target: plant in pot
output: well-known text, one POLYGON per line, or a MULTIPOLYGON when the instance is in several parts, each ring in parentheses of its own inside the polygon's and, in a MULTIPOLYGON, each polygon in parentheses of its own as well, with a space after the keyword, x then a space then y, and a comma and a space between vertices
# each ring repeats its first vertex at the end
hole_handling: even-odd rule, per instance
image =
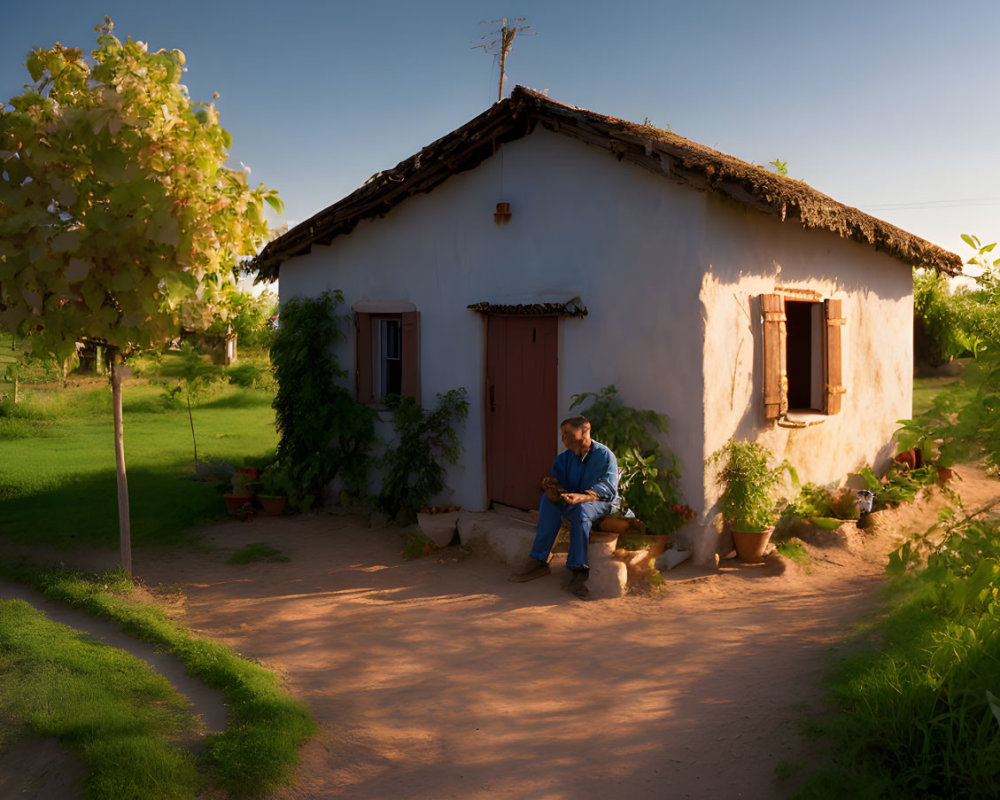
POLYGON ((273 516, 280 515, 285 509, 289 496, 293 490, 292 480, 287 468, 276 462, 265 468, 260 477, 260 487, 257 494, 257 498, 266 516, 273 516))
POLYGON ((707 463, 715 470, 715 481, 724 488, 718 502, 722 515, 732 534, 738 557, 745 563, 759 563, 773 531, 776 515, 774 491, 787 464, 770 467, 771 453, 765 446, 757 442, 731 440, 710 456, 707 463))
POLYGON ((252 503, 254 492, 253 486, 257 479, 257 470, 252 468, 241 468, 236 471, 232 478, 232 493, 224 496, 229 514, 236 514, 241 512, 252 503))

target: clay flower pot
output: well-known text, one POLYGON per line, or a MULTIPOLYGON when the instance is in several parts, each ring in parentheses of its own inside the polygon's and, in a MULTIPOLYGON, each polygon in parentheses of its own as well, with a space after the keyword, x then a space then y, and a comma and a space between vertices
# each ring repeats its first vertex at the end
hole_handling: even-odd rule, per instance
POLYGON ((226 494, 224 497, 228 513, 235 515, 248 504, 252 504, 253 499, 252 495, 232 495, 226 494))
POLYGON ((763 555, 774 529, 773 525, 762 531, 741 531, 731 527, 731 532, 738 558, 741 562, 751 564, 762 563, 763 555))
POLYGON ((629 532, 631 528, 631 523, 629 518, 622 517, 606 516, 597 525, 596 530, 607 533, 612 533, 621 534, 629 532))
POLYGON ((457 510, 443 513, 427 513, 421 512, 417 514, 417 522, 422 533, 430 539, 437 547, 447 547, 452 541, 456 534, 459 514, 457 510))
POLYGON ((287 496, 257 495, 257 499, 262 507, 263 514, 266 516, 277 516, 282 514, 287 504, 287 496))

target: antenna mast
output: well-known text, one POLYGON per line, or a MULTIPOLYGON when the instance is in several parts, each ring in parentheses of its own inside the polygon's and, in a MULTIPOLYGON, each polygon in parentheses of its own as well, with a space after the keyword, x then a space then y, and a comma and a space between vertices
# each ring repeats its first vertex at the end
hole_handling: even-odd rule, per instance
POLYGON ((505 69, 506 57, 512 48, 516 35, 530 29, 531 25, 520 25, 516 23, 526 22, 526 17, 513 18, 510 21, 505 17, 498 20, 480 21, 480 24, 500 24, 500 28, 492 31, 481 37, 482 40, 491 39, 483 44, 475 45, 470 49, 481 49, 499 59, 500 65, 500 73, 498 95, 498 102, 502 99, 502 95, 505 76, 505 69))

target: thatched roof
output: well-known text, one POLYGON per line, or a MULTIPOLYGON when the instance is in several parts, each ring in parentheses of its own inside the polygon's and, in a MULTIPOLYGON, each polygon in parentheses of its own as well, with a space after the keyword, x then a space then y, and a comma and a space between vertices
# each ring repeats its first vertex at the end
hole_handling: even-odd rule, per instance
POLYGON ((653 126, 640 125, 555 102, 541 93, 516 86, 510 97, 493 105, 489 110, 390 169, 373 176, 355 192, 311 217, 268 244, 253 262, 260 280, 277 278, 282 261, 308 252, 313 244, 329 244, 335 237, 350 232, 361 220, 382 216, 411 195, 428 192, 453 175, 472 168, 494 154, 499 146, 530 134, 537 125, 600 148, 617 157, 694 188, 717 193, 786 222, 831 231, 845 238, 875 247, 912 266, 931 267, 952 275, 961 270, 961 259, 956 255, 890 224, 838 202, 798 180, 787 178, 653 126))

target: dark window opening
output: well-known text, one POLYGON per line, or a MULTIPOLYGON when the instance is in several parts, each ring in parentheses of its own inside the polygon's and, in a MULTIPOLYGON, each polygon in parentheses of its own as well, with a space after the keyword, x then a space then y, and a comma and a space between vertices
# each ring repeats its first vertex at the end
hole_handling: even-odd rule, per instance
POLYGON ((789 409, 812 410, 822 410, 822 329, 822 304, 814 302, 792 301, 786 299, 785 307, 786 319, 786 364, 788 387, 788 405, 789 409))
POLYGON ((402 329, 401 320, 397 318, 376 319, 375 323, 378 327, 378 339, 379 343, 377 373, 380 378, 376 399, 380 400, 391 394, 402 394, 402 329))

